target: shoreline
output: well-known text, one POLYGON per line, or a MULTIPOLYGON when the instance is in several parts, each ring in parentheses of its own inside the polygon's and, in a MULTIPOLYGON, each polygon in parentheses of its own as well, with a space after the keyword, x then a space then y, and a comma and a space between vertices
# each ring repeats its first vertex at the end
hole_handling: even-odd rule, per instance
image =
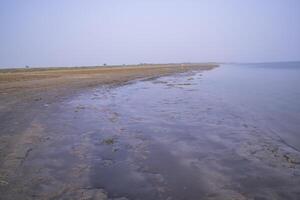
POLYGON ((66 85, 70 86, 74 85, 75 86, 95 85, 100 84, 108 84, 116 82, 122 82, 142 78, 156 76, 161 76, 184 72, 191 70, 209 70, 218 66, 218 64, 175 64, 153 65, 118 66, 92 67, 78 67, 46 68, 16 69, 4 69, 0 70, 0 86, 1 94, 5 93, 18 92, 25 89, 31 89, 47 87, 48 88, 66 85))
MULTIPOLYGON (((42 70, 22 72, 10 72, 0 73, 0 118, 1 122, 0 141, 0 162, 2 164, 19 143, 27 142, 22 138, 27 129, 37 116, 42 113, 51 114, 52 109, 74 95, 89 89, 100 86, 112 86, 121 85, 133 80, 152 78, 186 72, 192 70, 197 70, 202 71, 214 69, 218 65, 196 64, 190 65, 176 65, 143 67, 109 68, 110 67, 96 69, 94 68, 77 69, 42 70)), ((22 149, 20 151, 21 156, 25 153, 22 149)), ((0 172, 4 167, 0 164, 0 172)))
POLYGON ((131 66, 113 67, 109 66, 103 67, 89 67, 57 68, 19 69, 11 71, 0 70, 0 111, 4 114, 8 112, 13 112, 13 106, 31 103, 35 103, 41 100, 45 100, 50 103, 61 97, 65 97, 75 92, 78 92, 87 88, 96 87, 102 85, 113 85, 125 83, 134 80, 144 78, 150 78, 186 72, 192 70, 199 70, 201 71, 214 69, 219 66, 216 64, 204 64, 175 64, 153 65, 141 65, 131 66))

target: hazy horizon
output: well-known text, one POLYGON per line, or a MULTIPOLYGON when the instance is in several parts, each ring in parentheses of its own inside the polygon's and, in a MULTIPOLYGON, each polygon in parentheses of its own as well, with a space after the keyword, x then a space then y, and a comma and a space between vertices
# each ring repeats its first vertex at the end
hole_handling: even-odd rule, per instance
POLYGON ((103 1, 91 0, 87 1, 73 0, 47 0, 43 1, 31 0, 26 1, 16 0, 0 1, 0 68, 21 67, 27 66, 38 67, 73 66, 90 66, 106 64, 110 65, 148 63, 212 62, 267 62, 300 61, 300 11, 300 0, 247 0, 243 1, 235 0, 222 1, 214 0, 191 0, 139 1, 135 0, 121 1, 103 1))

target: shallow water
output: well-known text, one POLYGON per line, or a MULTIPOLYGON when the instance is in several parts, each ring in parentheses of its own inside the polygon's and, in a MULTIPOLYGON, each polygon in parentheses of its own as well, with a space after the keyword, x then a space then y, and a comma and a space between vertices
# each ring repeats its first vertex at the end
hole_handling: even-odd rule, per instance
POLYGON ((248 114, 243 117, 249 122, 264 129, 264 130, 272 132, 282 138, 286 143, 299 151, 300 149, 300 96, 300 62, 296 62, 292 63, 278 63, 239 65, 226 65, 213 71, 212 73, 208 73, 201 87, 202 87, 211 94, 215 95, 222 99, 227 104, 241 109, 248 114))
POLYGON ((92 187, 102 188, 112 197, 126 197, 130 199, 227 199, 236 198, 295 199, 299 198, 299 175, 298 160, 300 144, 300 93, 298 89, 300 82, 300 63, 283 63, 274 65, 270 64, 246 65, 225 65, 208 72, 193 72, 155 79, 134 82, 125 86, 114 88, 100 88, 77 97, 70 102, 70 106, 84 106, 79 117, 81 126, 92 131, 91 138, 97 143, 89 147, 92 155, 90 176, 92 187), (109 143, 102 142, 110 139, 109 143), (96 133, 93 129, 99 129, 96 133))
POLYGON ((43 130, 49 139, 34 149, 22 165, 23 181, 24 188, 29 188, 27 193, 37 197, 66 198, 78 198, 84 195, 98 195, 98 199, 116 199, 120 198, 135 199, 267 199, 300 199, 300 154, 298 150, 300 146, 300 104, 300 96, 298 88, 300 81, 300 63, 281 64, 239 65, 223 65, 213 70, 202 72, 197 71, 153 79, 134 81, 125 85, 114 87, 104 86, 87 91, 62 102, 55 108, 40 115, 36 122, 42 124, 43 130))

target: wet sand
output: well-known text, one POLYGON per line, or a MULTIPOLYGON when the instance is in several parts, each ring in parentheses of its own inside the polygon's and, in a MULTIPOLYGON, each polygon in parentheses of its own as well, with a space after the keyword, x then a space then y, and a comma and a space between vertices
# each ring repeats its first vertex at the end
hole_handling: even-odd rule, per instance
MULTIPOLYGON (((112 139, 105 141, 91 141, 89 129, 81 121, 77 121, 75 114, 86 108, 78 105, 71 116, 68 110, 64 108, 64 103, 77 94, 95 87, 113 87, 127 83, 133 80, 151 78, 185 72, 192 70, 209 70, 215 68, 216 64, 171 64, 169 65, 152 65, 98 68, 98 67, 86 68, 40 69, 0 70, 0 118, 1 122, 0 139, 0 189, 1 199, 106 199, 111 197, 104 188, 91 184, 91 173, 93 166, 91 162, 98 158, 90 158, 91 142, 102 143, 109 145, 116 142, 112 139), (56 115, 67 113, 67 119, 62 119, 56 115), (82 126, 80 135, 76 130, 82 126)), ((112 112, 113 116, 118 114, 112 112)), ((87 115, 85 119, 90 119, 87 115)), ((113 117, 109 120, 114 121, 113 117)), ((93 115, 92 111, 89 115, 93 115)))
MULTIPOLYGON (((275 135, 259 125, 250 113, 235 105, 227 104, 207 88, 202 87, 205 77, 219 69, 212 66, 195 66, 191 68, 179 66, 174 68, 134 69, 133 71, 119 74, 119 69, 109 69, 109 75, 102 80, 85 78, 77 84, 78 75, 72 75, 69 79, 59 78, 52 82, 46 78, 49 87, 39 86, 31 83, 43 82, 43 79, 29 80, 33 89, 26 87, 25 80, 19 83, 22 89, 6 87, 7 95, 0 99, 6 106, 1 108, 1 141, 0 193, 2 199, 116 199, 120 200, 133 199, 151 200, 156 199, 180 200, 187 199, 222 200, 242 199, 259 200, 287 199, 298 200, 300 196, 300 153, 283 142, 275 135)), ((3 85, 17 82, 4 81, 3 85)))

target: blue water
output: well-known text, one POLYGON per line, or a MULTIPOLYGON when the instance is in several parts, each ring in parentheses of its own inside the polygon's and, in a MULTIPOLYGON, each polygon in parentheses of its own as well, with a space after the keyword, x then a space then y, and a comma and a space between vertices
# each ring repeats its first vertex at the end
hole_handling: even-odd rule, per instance
POLYGON ((223 102, 227 105, 244 110, 245 114, 243 117, 266 130, 272 132, 280 137, 288 144, 299 150, 300 150, 300 66, 300 62, 293 62, 289 63, 277 63, 255 64, 223 65, 216 69, 205 74, 202 84, 199 84, 205 91, 216 98, 221 98, 223 102))

